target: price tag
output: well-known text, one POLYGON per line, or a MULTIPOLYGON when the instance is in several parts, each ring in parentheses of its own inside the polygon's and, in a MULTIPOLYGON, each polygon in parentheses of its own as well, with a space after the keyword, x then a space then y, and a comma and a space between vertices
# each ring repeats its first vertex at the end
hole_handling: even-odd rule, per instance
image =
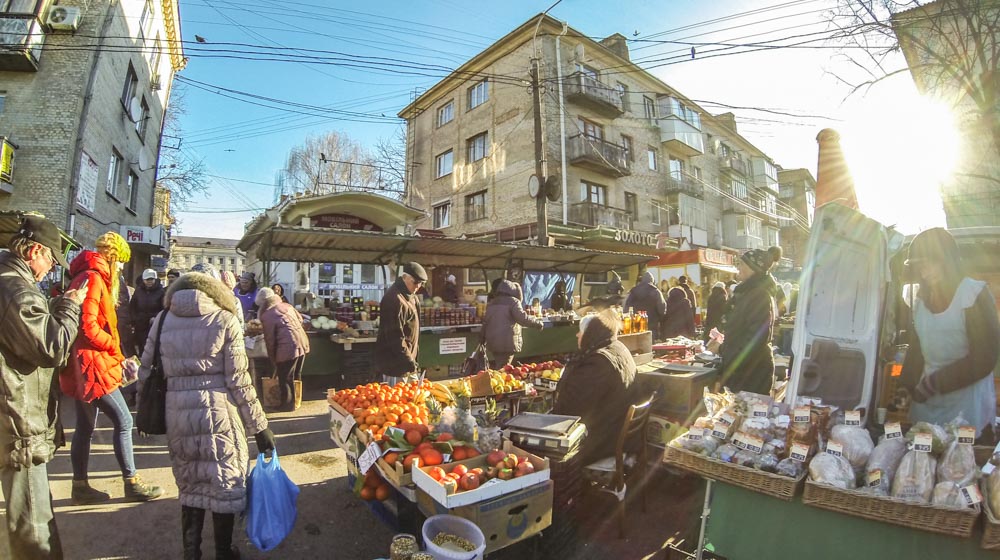
POLYGON ((728 436, 728 426, 719 422, 715 422, 713 425, 712 433, 711 435, 716 438, 724 441, 728 436))
POLYGON ((889 422, 884 425, 885 431, 885 436, 887 440, 901 438, 903 435, 900 423, 898 422, 889 422))
POLYGON ((837 442, 831 441, 827 443, 827 447, 826 452, 833 455, 841 457, 843 456, 843 448, 841 444, 837 442))
POLYGON ((867 474, 867 487, 876 487, 880 486, 882 481, 883 473, 881 469, 875 469, 867 474))
POLYGON ((917 451, 929 453, 932 451, 933 438, 931 434, 921 433, 916 433, 914 441, 914 449, 917 451))
POLYGON ((692 430, 687 433, 687 439, 694 441, 699 441, 703 439, 703 431, 692 430))
POLYGON ((795 461, 804 463, 807 459, 810 451, 810 446, 803 443, 793 443, 790 452, 790 458, 795 461))
POLYGON ((963 444, 972 445, 975 440, 975 428, 970 426, 963 426, 958 429, 958 443, 963 444))
POLYGON ((738 448, 742 450, 747 450, 747 444, 745 440, 745 436, 741 433, 737 433, 732 439, 732 443, 738 448))
POLYGON ((732 426, 736 419, 733 415, 727 413, 722 415, 717 421, 717 422, 721 423, 725 426, 732 426))
POLYGON ((845 416, 845 425, 850 426, 861 426, 861 412, 856 410, 851 411, 846 411, 845 416))
POLYGON ((806 406, 795 408, 793 412, 793 422, 798 423, 809 423, 811 420, 811 407, 806 406))
POLYGON ((977 486, 973 484, 968 485, 968 486, 961 488, 961 493, 967 504, 970 506, 983 502, 983 498, 977 486))
POLYGON ((746 445, 745 449, 749 451, 757 454, 761 453, 764 442, 762 438, 757 437, 753 436, 745 435, 744 437, 744 441, 746 445))
POLYGON ((752 416, 756 418, 758 417, 763 418, 768 418, 769 409, 768 405, 764 404, 755 404, 752 408, 752 416))
POLYGON ((359 456, 358 461, 359 470, 362 475, 365 475, 376 462, 382 453, 381 449, 378 443, 372 441, 368 446, 363 453, 359 456))
POLYGON ((352 416, 348 415, 341 424, 338 431, 338 435, 341 441, 346 441, 355 425, 356 425, 356 419, 352 416))

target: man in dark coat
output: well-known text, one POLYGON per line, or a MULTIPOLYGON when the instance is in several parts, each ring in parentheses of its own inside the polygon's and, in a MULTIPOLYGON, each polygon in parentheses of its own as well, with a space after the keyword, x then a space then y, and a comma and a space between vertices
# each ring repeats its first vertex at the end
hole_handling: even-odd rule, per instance
POLYGON ((37 286, 56 263, 68 271, 69 267, 62 255, 61 235, 56 226, 39 216, 27 216, 9 243, 9 252, 0 253, 0 336, 0 419, 0 484, 6 508, 3 530, 9 543, 11 558, 63 559, 61 543, 54 517, 46 465, 64 442, 57 414, 59 394, 55 371, 66 364, 78 332, 82 304, 87 290, 68 290, 64 296, 48 301, 37 286))
POLYGON ((666 314, 663 323, 662 335, 666 338, 671 338, 682 336, 693 339, 695 335, 695 325, 690 303, 687 298, 685 292, 680 285, 672 288, 668 291, 666 314))
POLYGON ((130 314, 134 331, 135 343, 138 347, 138 354, 141 355, 145 347, 153 318, 163 309, 165 291, 154 269, 145 269, 142 275, 142 282, 135 290, 129 303, 130 314))
POLYGON ((401 381, 405 374, 417 371, 418 340, 419 336, 419 310, 415 294, 427 281, 427 274, 422 266, 415 262, 408 262, 403 265, 401 274, 391 287, 387 289, 380 303, 379 327, 375 347, 375 361, 376 373, 381 375, 385 382, 393 385, 401 381))
POLYGON ((526 314, 521 303, 522 292, 520 286, 508 280, 504 280, 498 284, 493 300, 488 303, 483 321, 483 330, 491 365, 495 370, 511 363, 513 355, 521 351, 522 345, 521 326, 543 329, 543 322, 526 314))
POLYGON ((636 286, 631 289, 623 307, 626 312, 630 310, 637 312, 642 311, 646 312, 649 326, 654 341, 660 340, 660 326, 666 311, 666 304, 663 295, 653 282, 652 272, 646 271, 640 277, 636 286))
POLYGON ((678 285, 685 293, 690 304, 693 316, 697 314, 697 301, 695 292, 692 287, 688 282, 688 278, 683 275, 678 278, 678 285))
POLYGON ((725 284, 721 282, 716 282, 713 286, 707 302, 706 311, 706 317, 704 327, 704 341, 708 342, 712 328, 722 330, 722 322, 726 309, 728 299, 725 284))

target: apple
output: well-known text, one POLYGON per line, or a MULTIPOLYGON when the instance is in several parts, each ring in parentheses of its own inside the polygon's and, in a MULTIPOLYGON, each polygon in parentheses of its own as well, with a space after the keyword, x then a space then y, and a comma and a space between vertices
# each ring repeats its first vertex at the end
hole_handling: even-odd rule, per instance
POLYGON ((436 466, 428 470, 428 475, 435 480, 439 482, 448 477, 443 468, 436 466))
POLYGON ((506 454, 502 451, 495 449, 488 454, 486 460, 488 465, 495 466, 500 463, 506 458, 506 454))
POLYGON ((469 472, 469 470, 467 466, 463 464, 457 464, 450 472, 457 475, 462 476, 469 472))
POLYGON ((497 478, 504 480, 511 480, 514 476, 514 471, 510 468, 504 468, 499 470, 497 478))
POLYGON ((479 487, 481 483, 480 477, 477 473, 468 472, 462 476, 459 482, 459 487, 465 491, 473 490, 479 487))
POLYGON ((518 457, 513 454, 507 454, 503 461, 505 467, 511 469, 515 468, 518 463, 518 457))
POLYGON ((519 477, 531 474, 535 471, 534 467, 532 463, 527 461, 522 463, 518 464, 515 470, 515 477, 519 477))
POLYGON ((473 473, 478 475, 481 479, 483 477, 485 473, 484 469, 480 467, 476 467, 468 471, 469 473, 473 473))

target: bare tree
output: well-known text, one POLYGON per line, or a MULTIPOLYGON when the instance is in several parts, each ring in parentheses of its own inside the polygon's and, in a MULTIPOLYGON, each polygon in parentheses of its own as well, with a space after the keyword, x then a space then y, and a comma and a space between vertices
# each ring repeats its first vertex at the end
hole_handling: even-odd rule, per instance
POLYGON ((184 134, 181 124, 181 118, 186 112, 186 88, 175 81, 164 118, 163 135, 157 174, 157 186, 171 192, 170 199, 174 204, 181 205, 189 201, 197 194, 204 192, 208 186, 206 178, 207 168, 202 158, 193 157, 180 149, 183 142, 184 134))
POLYGON ((400 125, 392 136, 379 138, 375 148, 375 161, 390 178, 391 182, 395 185, 403 188, 406 184, 406 132, 405 125, 400 125))
POLYGON ((393 172, 380 166, 377 158, 345 134, 337 131, 331 131, 321 135, 308 137, 299 145, 291 149, 286 160, 282 181, 288 191, 303 192, 318 194, 351 191, 373 192, 399 199, 403 194, 402 183, 395 181, 393 172))

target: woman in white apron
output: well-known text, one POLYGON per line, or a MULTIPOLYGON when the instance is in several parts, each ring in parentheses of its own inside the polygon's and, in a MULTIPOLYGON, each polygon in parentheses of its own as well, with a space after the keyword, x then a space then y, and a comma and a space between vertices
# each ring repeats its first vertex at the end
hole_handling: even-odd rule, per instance
POLYGON ((957 244, 945 229, 935 228, 919 233, 911 244, 906 264, 912 271, 919 285, 905 298, 912 311, 914 333, 904 366, 903 375, 911 390, 912 400, 909 417, 913 421, 925 421, 942 425, 960 416, 973 426, 980 441, 992 445, 995 436, 993 428, 996 412, 996 400, 993 371, 998 358, 1000 339, 1000 326, 995 302, 986 283, 964 276, 957 244))

